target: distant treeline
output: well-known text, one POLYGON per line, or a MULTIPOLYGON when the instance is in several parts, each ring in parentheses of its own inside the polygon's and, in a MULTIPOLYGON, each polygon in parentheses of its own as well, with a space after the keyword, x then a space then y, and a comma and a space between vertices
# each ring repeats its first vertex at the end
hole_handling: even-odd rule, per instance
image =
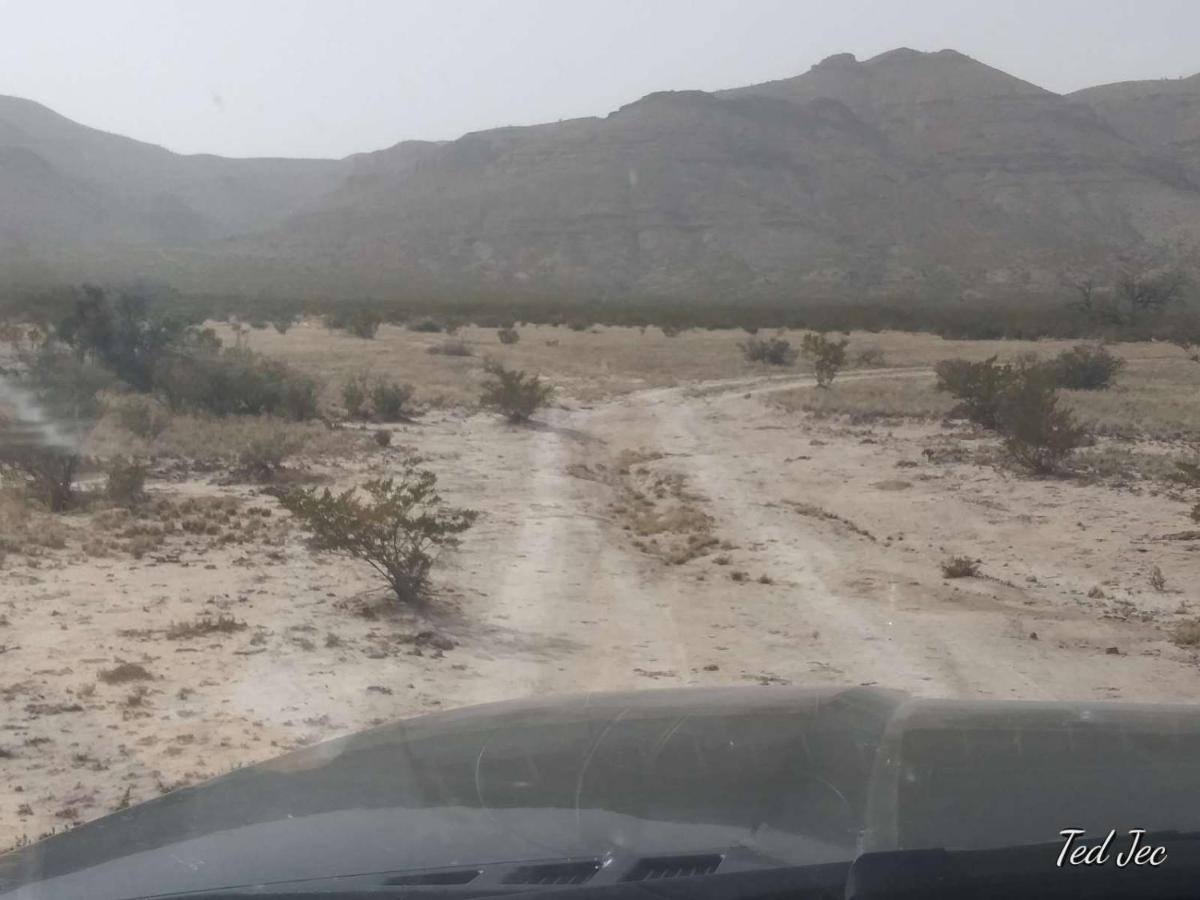
MULTIPOLYGON (((423 322, 450 328, 468 324, 486 327, 503 327, 522 323, 559 325, 580 328, 592 325, 662 327, 673 333, 688 328, 764 330, 782 328, 824 331, 889 330, 931 333, 957 339, 1099 338, 1125 340, 1200 338, 1200 308, 1181 302, 1131 322, 1105 322, 1081 312, 1070 296, 1008 299, 985 302, 932 302, 909 298, 863 302, 816 300, 731 302, 667 299, 622 300, 492 296, 301 300, 262 296, 183 294, 162 286, 140 284, 110 288, 114 293, 131 292, 148 299, 159 313, 191 322, 235 319, 252 327, 285 327, 300 316, 320 316, 333 327, 364 318, 392 324, 423 322)), ((0 319, 50 323, 60 321, 74 306, 83 288, 74 287, 0 291, 0 319)))

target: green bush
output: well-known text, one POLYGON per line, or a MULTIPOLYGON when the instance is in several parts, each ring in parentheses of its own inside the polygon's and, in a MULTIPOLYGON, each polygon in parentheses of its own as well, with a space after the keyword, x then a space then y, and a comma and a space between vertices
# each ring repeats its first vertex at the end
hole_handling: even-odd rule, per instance
POLYGON ((145 484, 147 473, 146 465, 134 459, 117 459, 110 461, 107 467, 104 492, 107 499, 118 506, 130 507, 135 506, 145 499, 145 484))
POLYGON ((374 414, 377 419, 387 422, 410 420, 415 412, 410 405, 415 390, 411 385, 392 382, 379 381, 371 388, 371 401, 374 414))
POLYGON ((282 362, 259 357, 247 348, 233 347, 219 351, 177 356, 162 366, 158 381, 165 398, 173 410, 208 412, 218 416, 235 415, 272 415, 296 421, 314 418, 318 412, 317 383, 312 379, 298 373, 282 362))
POLYGON ((431 317, 424 317, 406 323, 406 328, 411 331, 421 333, 441 333, 444 329, 444 325, 438 320, 431 317))
POLYGON ((1014 460, 1032 471, 1046 473, 1056 470, 1070 453, 1084 443, 1087 433, 1076 421, 1070 410, 1061 407, 1052 376, 1038 369, 1024 370, 1002 393, 997 418, 998 429, 1004 437, 1004 447, 1014 460))
POLYGON ((485 369, 490 377, 484 382, 481 403, 486 408, 491 408, 503 414, 512 423, 526 422, 537 409, 545 405, 553 394, 553 387, 545 383, 536 375, 517 370, 510 370, 495 362, 489 362, 485 369))
POLYGON ((397 478, 373 480, 336 495, 327 490, 295 490, 281 498, 281 502, 312 535, 314 545, 319 549, 340 553, 367 563, 388 584, 399 603, 421 605, 428 597, 430 571, 440 553, 458 545, 458 535, 470 528, 479 514, 473 510, 447 507, 436 489, 436 475, 409 462, 397 478))
POLYGON ((748 361, 780 366, 790 366, 796 361, 797 352, 786 339, 775 337, 764 339, 753 337, 748 340, 739 344, 744 356, 748 361))
POLYGON ((368 388, 366 375, 357 375, 349 377, 343 384, 341 394, 347 416, 351 418, 362 418, 365 414, 364 406, 367 400, 368 388))
POLYGON ((938 390, 946 392, 960 401, 950 415, 965 418, 986 428, 993 429, 998 428, 998 419, 1002 396, 1015 379, 1015 372, 1012 366, 1007 364, 999 365, 994 356, 980 362, 972 362, 961 359, 942 360, 935 365, 938 390))
POLYGON ((502 344, 509 345, 517 343, 520 338, 519 332, 514 327, 505 327, 497 330, 497 335, 499 340, 502 344))
POLYGON ((238 463, 245 472, 255 478, 264 481, 273 479, 283 467, 283 462, 303 448, 303 439, 276 424, 266 423, 260 428, 255 428, 248 433, 238 452, 238 463))
POLYGON ((1107 350, 1102 344, 1081 344, 1061 353, 1048 365, 1058 386, 1063 388, 1081 390, 1101 390, 1110 387, 1116 375, 1125 365, 1124 361, 1107 350))
POLYGON ((379 327, 382 323, 382 317, 380 313, 372 309, 359 307, 353 307, 336 310, 326 315, 324 320, 327 328, 341 330, 358 337, 369 340, 374 338, 379 327))
POLYGON ((801 351, 806 358, 812 362, 818 388, 828 388, 846 361, 846 350, 849 340, 845 338, 839 341, 832 341, 825 334, 811 332, 804 335, 801 344, 801 351))
POLYGON ((113 407, 113 414, 120 426, 131 433, 146 440, 151 440, 159 436, 170 424, 170 413, 156 402, 146 397, 134 396, 120 399, 113 407))
POLYGON ((23 482, 29 494, 48 508, 52 512, 66 512, 78 504, 79 496, 74 485, 80 461, 80 455, 72 449, 7 441, 0 444, 0 475, 23 482))

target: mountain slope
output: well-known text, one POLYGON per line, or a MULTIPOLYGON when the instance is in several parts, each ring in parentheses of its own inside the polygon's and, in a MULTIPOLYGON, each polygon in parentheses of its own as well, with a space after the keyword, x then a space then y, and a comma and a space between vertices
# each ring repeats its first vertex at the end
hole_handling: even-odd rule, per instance
POLYGON ((149 144, 79 125, 36 103, 18 98, 0 96, 0 230, 35 241, 43 236, 53 241, 177 243, 202 240, 266 227, 335 186, 348 170, 345 164, 327 160, 226 159, 207 155, 183 156, 149 144))
POLYGON ((336 161, 193 158, 80 127, 32 103, 0 99, 0 204, 10 197, 18 215, 0 209, 0 264, 6 235, 28 255, 104 238, 105 248, 90 257, 105 273, 154 274, 193 288, 378 294, 425 287, 568 291, 578 297, 658 296, 693 298, 916 296, 935 299, 1027 293, 1056 288, 1065 267, 1102 266, 1119 250, 1200 235, 1200 180, 1193 179, 1196 78, 1168 91, 1115 85, 1061 97, 950 50, 927 54, 901 49, 861 62, 846 54, 830 58, 795 78, 713 93, 686 91, 651 94, 606 116, 472 133, 452 142, 410 142, 336 161))

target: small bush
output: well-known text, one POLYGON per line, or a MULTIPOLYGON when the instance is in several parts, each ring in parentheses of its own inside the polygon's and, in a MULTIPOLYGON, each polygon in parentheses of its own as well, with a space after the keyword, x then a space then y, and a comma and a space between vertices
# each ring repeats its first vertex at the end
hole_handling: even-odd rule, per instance
POLYGON ((406 328, 411 331, 422 333, 441 333, 444 329, 444 324, 430 316, 419 319, 406 323, 406 328))
POLYGON ((98 674, 98 680, 107 684, 118 684, 141 680, 153 680, 154 676, 144 667, 137 663, 121 663, 109 670, 101 670, 98 674))
POLYGON ((348 378, 343 384, 341 393, 343 405, 349 418, 362 418, 365 413, 364 406, 366 402, 368 389, 367 378, 363 375, 358 375, 348 378))
POLYGON ((327 490, 296 490, 281 498, 281 502, 312 535, 316 548, 341 553, 369 564, 389 586, 399 603, 420 604, 427 598, 430 572, 440 552, 458 546, 458 535, 470 528, 479 514, 473 510, 447 507, 436 489, 436 475, 411 463, 406 464, 398 478, 368 481, 359 487, 336 495, 327 490))
POLYGON ((519 423, 527 421, 537 409, 545 405, 553 394, 553 387, 543 382, 536 374, 530 375, 523 371, 508 369, 497 363, 492 362, 487 365, 486 370, 491 377, 484 383, 481 402, 484 407, 494 409, 506 416, 510 422, 519 423))
POLYGON ((1148 580, 1151 586, 1155 591, 1161 593, 1165 591, 1167 587, 1166 577, 1159 566, 1156 565, 1152 567, 1148 580))
POLYGON ((52 512, 64 512, 74 507, 79 500, 75 485, 75 480, 80 461, 79 455, 72 449, 15 443, 0 446, 0 475, 17 479, 23 482, 30 495, 44 504, 52 512))
POLYGON ((260 429, 253 429, 238 452, 238 462, 242 469, 252 476, 260 480, 270 480, 281 470, 285 461, 303 447, 303 440, 280 426, 268 425, 260 429))
POLYGON ((170 361, 161 372, 159 383, 169 405, 175 410, 208 412, 218 416, 235 415, 272 415, 297 421, 315 418, 318 411, 318 389, 314 380, 297 372, 283 362, 262 358, 246 348, 236 347, 181 356, 170 361))
POLYGON ((427 348, 427 352, 430 354, 461 357, 469 357, 474 355, 474 351, 469 343, 462 339, 445 340, 439 345, 432 345, 427 348))
POLYGON ((341 330, 358 337, 369 340, 374 338, 382 321, 381 315, 374 310, 359 307, 339 310, 325 316, 325 323, 328 328, 341 330))
POLYGON ((1111 386, 1116 375, 1125 365, 1124 360, 1114 355, 1101 345, 1080 344, 1058 355, 1049 365, 1056 383, 1059 387, 1080 390, 1102 390, 1111 386))
POLYGON ((1084 443, 1087 435, 1069 410, 1059 406, 1059 399, 1051 378, 1039 370, 1032 370, 1025 373, 1006 389, 1002 395, 997 419, 998 427, 1005 438, 1004 447, 1014 460, 1032 471, 1043 473, 1055 471, 1069 454, 1084 443))
POLYGON ((979 574, 979 565, 977 561, 969 557, 960 555, 951 557, 939 564, 944 578, 951 579, 974 577, 979 574))
POLYGON ((137 460, 129 459, 116 459, 111 461, 107 467, 105 485, 105 496, 111 502, 119 506, 132 507, 142 502, 145 498, 145 482, 147 473, 146 466, 137 460))
POLYGON ((972 362, 961 359, 942 360, 935 365, 938 390, 946 392, 960 401, 951 414, 965 418, 986 428, 994 429, 998 427, 998 417, 1003 395, 1015 378, 1013 366, 997 364, 994 356, 980 362, 972 362))
POLYGON ((389 422, 410 420, 414 412, 410 404, 415 390, 411 385, 380 381, 373 386, 371 392, 371 402, 375 417, 382 421, 389 422))
POLYGON ((280 315, 272 319, 271 323, 275 330, 281 335, 286 334, 295 322, 295 317, 289 313, 285 315, 280 315))
POLYGON ((390 446, 392 441, 392 433, 387 430, 379 430, 374 432, 373 438, 377 446, 381 448, 386 448, 390 446))
POLYGON ((1194 647, 1200 644, 1200 620, 1193 619, 1181 622, 1175 625, 1171 633, 1171 638, 1174 643, 1180 646, 1194 647))
POLYGON ((886 366, 886 360, 884 352, 879 346, 871 346, 863 349, 858 352, 855 357, 855 361, 858 366, 862 368, 878 368, 886 366))
POLYGON ((507 327, 498 329, 497 334, 500 343, 507 345, 515 344, 520 340, 520 334, 516 329, 511 327, 507 327))
POLYGON ((157 438, 170 425, 170 414, 161 405, 146 397, 130 397, 122 399, 112 410, 119 425, 131 433, 146 440, 157 438))
POLYGON ((231 634, 247 629, 247 623, 238 621, 231 616, 222 614, 215 618, 205 615, 201 615, 191 622, 172 623, 166 630, 165 637, 169 640, 183 640, 215 634, 231 634))
POLYGON ((801 344, 801 351, 806 358, 812 362, 818 388, 828 388, 838 372, 845 364, 848 339, 844 338, 839 341, 832 341, 825 334, 811 332, 804 335, 801 344))
POLYGON ((747 361, 764 363, 769 365, 790 366, 797 360, 797 352, 786 339, 775 337, 767 339, 752 338, 739 344, 743 354, 747 361))

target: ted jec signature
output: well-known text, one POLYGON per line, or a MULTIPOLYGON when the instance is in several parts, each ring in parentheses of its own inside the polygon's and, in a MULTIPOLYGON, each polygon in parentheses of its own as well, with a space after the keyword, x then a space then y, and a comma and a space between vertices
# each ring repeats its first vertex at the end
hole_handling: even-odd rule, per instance
POLYGON ((1119 868, 1148 865, 1159 866, 1167 859, 1166 847, 1144 843, 1145 829, 1131 829, 1128 833, 1130 840, 1123 849, 1113 847, 1116 836, 1116 829, 1110 830, 1102 842, 1089 844, 1079 839, 1085 834, 1085 830, 1068 828, 1059 832, 1065 839, 1057 860, 1056 866, 1106 865, 1113 858, 1110 852, 1116 848, 1115 865, 1119 868))

